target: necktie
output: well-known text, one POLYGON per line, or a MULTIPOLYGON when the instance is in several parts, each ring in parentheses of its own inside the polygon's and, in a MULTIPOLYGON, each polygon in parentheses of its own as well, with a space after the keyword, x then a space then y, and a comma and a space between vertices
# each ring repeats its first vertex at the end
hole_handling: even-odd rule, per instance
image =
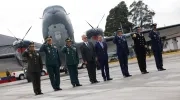
POLYGON ((103 48, 103 44, 104 43, 100 42, 101 47, 103 48))
POLYGON ((86 45, 89 49, 89 45, 88 42, 86 42, 86 45))

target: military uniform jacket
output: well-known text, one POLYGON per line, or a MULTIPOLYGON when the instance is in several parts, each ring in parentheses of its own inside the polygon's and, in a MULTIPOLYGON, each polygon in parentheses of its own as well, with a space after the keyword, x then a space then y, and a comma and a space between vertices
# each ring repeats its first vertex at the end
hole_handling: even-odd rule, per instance
POLYGON ((29 51, 27 50, 21 55, 27 59, 28 65, 27 71, 30 72, 41 72, 43 67, 43 65, 41 57, 39 53, 35 51, 29 51))
POLYGON ((135 51, 139 51, 147 49, 146 48, 145 45, 146 47, 146 41, 144 35, 141 33, 137 34, 139 33, 134 33, 132 37, 132 38, 134 41, 134 47, 135 51))
POLYGON ((62 52, 65 54, 66 64, 67 65, 75 65, 79 64, 79 58, 77 50, 78 49, 74 46, 65 46, 62 48, 62 52))
POLYGON ((61 64, 58 50, 57 50, 56 46, 47 44, 43 44, 40 49, 40 52, 45 52, 46 56, 46 63, 47 67, 49 65, 54 65, 61 66, 61 64))
POLYGON ((124 36, 119 37, 121 36, 115 36, 114 40, 113 41, 114 44, 116 44, 117 50, 117 55, 121 55, 123 53, 127 54, 128 56, 129 52, 128 45, 126 39, 126 37, 124 36))
POLYGON ((152 50, 157 51, 157 50, 162 52, 163 51, 163 47, 162 42, 160 36, 160 34, 157 30, 156 32, 152 30, 149 34, 149 38, 151 38, 152 48, 152 50))

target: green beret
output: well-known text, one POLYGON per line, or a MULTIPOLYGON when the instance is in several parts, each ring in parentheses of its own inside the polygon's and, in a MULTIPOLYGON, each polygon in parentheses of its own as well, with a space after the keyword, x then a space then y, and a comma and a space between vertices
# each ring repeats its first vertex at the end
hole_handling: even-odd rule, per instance
POLYGON ((46 41, 53 38, 51 37, 53 36, 47 36, 45 39, 46 41))
POLYGON ((68 42, 72 42, 73 41, 69 38, 68 38, 64 41, 68 42))

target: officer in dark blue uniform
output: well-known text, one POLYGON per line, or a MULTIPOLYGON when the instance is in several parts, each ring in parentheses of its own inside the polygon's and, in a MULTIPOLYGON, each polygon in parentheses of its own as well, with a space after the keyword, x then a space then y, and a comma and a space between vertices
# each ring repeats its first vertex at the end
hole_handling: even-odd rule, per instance
POLYGON ((141 34, 141 28, 140 27, 136 27, 136 29, 135 27, 136 33, 132 34, 132 38, 134 41, 134 48, 138 62, 139 67, 142 74, 150 73, 148 71, 147 73, 146 66, 146 49, 147 47, 145 38, 143 34, 142 32, 141 34))
POLYGON ((52 44, 52 38, 53 37, 50 36, 46 37, 46 42, 41 46, 40 51, 41 52, 45 52, 46 56, 46 65, 49 76, 51 82, 52 88, 53 86, 54 91, 63 90, 60 87, 60 68, 61 64, 59 54, 57 48, 57 47, 52 44))
POLYGON ((156 66, 159 72, 160 71, 167 70, 163 68, 163 59, 162 59, 163 45, 160 37, 160 33, 157 31, 156 26, 157 28, 157 24, 152 24, 152 29, 149 34, 149 36, 151 40, 152 46, 152 50, 155 58, 156 66))
POLYGON ((117 34, 114 39, 113 41, 115 45, 116 44, 117 49, 117 53, 121 69, 122 73, 124 77, 128 77, 133 76, 129 74, 128 67, 128 58, 129 52, 128 45, 126 39, 126 37, 122 35, 122 30, 120 29, 117 30, 117 34))

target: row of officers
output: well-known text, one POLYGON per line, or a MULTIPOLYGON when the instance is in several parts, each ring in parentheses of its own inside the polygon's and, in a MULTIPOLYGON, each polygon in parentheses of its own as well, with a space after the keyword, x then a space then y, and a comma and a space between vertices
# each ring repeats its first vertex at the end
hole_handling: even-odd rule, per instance
MULTIPOLYGON (((35 95, 39 95, 44 94, 41 92, 40 75, 41 70, 42 72, 43 65, 41 57, 39 53, 40 52, 44 52, 46 55, 46 66, 49 76, 52 87, 55 91, 63 90, 60 87, 60 73, 59 69, 61 65, 58 49, 53 45, 51 36, 46 37, 46 41, 41 47, 39 51, 35 51, 35 46, 33 42, 30 44, 28 49, 23 53, 23 57, 27 58, 28 64, 28 73, 31 77, 33 88, 35 95)), ((99 83, 99 82, 96 77, 96 61, 98 61, 100 65, 102 76, 104 81, 109 81, 113 79, 110 77, 108 59, 108 55, 107 51, 108 47, 106 43, 105 41, 104 43, 102 36, 98 35, 98 40, 94 46, 91 42, 88 42, 87 37, 86 35, 82 35, 83 44, 80 47, 82 58, 85 64, 86 64, 87 70, 89 76, 89 80, 92 84, 99 83)), ((66 44, 62 49, 61 51, 65 54, 67 68, 68 68, 70 78, 72 86, 75 87, 82 86, 79 81, 78 76, 78 70, 77 68, 79 63, 79 59, 77 49, 73 44, 72 46, 72 40, 69 38, 66 39, 66 44)), ((129 52, 128 45, 126 39, 126 37, 122 34, 122 30, 118 28, 117 33, 117 35, 115 36, 113 41, 117 48, 117 55, 119 60, 120 66, 122 73, 125 78, 131 76, 128 70, 128 58, 129 52)), ((143 34, 140 27, 136 27, 136 33, 132 34, 132 38, 134 41, 134 48, 137 58, 139 67, 142 74, 145 74, 149 73, 146 69, 146 49, 147 47, 145 38, 143 34)), ((162 51, 163 51, 162 42, 160 36, 160 34, 156 29, 157 24, 153 24, 152 27, 153 29, 150 31, 149 36, 151 38, 152 44, 152 50, 154 54, 156 64, 158 71, 162 71, 166 69, 163 68, 162 51)))

